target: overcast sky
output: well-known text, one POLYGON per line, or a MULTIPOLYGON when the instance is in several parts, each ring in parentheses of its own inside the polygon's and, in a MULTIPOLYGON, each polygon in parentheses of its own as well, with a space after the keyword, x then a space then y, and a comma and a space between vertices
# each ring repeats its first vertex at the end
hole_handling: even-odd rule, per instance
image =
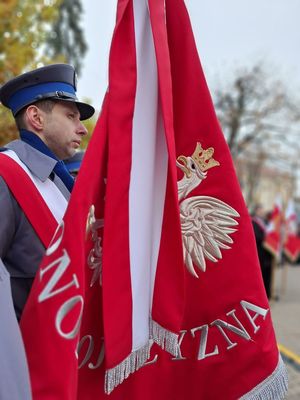
MULTIPOLYGON (((300 85, 300 0, 186 0, 200 57, 209 86, 213 88, 217 81, 227 81, 238 67, 246 66, 250 67, 262 59, 270 73, 286 82, 290 89, 299 93, 300 85)), ((84 59, 84 68, 78 84, 79 88, 78 93, 80 98, 87 97, 99 111, 107 84, 107 66, 110 42, 115 20, 116 0, 82 0, 84 11, 82 22, 89 48, 88 52, 84 59)))

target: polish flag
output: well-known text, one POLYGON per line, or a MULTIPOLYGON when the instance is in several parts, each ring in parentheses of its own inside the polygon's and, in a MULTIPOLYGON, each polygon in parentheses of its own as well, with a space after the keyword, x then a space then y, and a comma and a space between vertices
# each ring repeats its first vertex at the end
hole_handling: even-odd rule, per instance
POLYGON ((297 216, 293 200, 289 200, 285 213, 285 235, 283 249, 284 252, 291 262, 295 262, 298 258, 300 253, 300 239, 297 235, 297 231, 298 223, 297 216))
POLYGON ((277 260, 281 259, 282 245, 282 237, 283 221, 282 202, 281 197, 277 195, 274 205, 270 219, 267 225, 266 234, 265 239, 263 244, 266 249, 272 253, 277 260))

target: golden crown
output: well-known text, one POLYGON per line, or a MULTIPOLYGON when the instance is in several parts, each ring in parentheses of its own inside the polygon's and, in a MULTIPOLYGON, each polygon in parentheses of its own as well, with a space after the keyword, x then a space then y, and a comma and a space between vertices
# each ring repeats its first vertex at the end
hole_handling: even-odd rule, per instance
POLYGON ((207 149, 206 150, 202 148, 201 143, 197 142, 196 148, 194 152, 191 157, 201 170, 202 171, 204 172, 213 167, 221 165, 220 164, 220 163, 213 158, 212 157, 214 153, 214 149, 211 147, 207 149))

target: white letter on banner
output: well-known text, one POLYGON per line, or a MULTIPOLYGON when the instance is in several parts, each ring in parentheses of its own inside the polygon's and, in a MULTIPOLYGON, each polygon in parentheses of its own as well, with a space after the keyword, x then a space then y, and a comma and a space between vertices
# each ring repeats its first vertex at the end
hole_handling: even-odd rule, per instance
POLYGON ((220 354, 219 353, 217 344, 215 347, 213 352, 206 354, 207 340, 209 326, 207 325, 202 325, 202 326, 191 329, 191 333, 194 339, 195 337, 195 332, 199 330, 201 330, 200 343, 197 360, 201 360, 211 356, 220 354))
POLYGON ((104 359, 104 353, 105 351, 104 346, 104 342, 102 342, 101 347, 96 364, 93 364, 91 361, 88 365, 88 368, 94 370, 92 369, 96 369, 100 367, 104 359))
POLYGON ((239 328, 224 321, 220 319, 218 319, 214 321, 209 325, 213 326, 217 326, 223 336, 227 342, 229 346, 228 345, 227 349, 230 349, 236 346, 238 344, 235 342, 233 343, 226 334, 223 328, 225 328, 234 333, 242 337, 247 340, 248 340, 252 339, 244 327, 238 319, 235 314, 235 310, 233 310, 226 314, 228 316, 232 316, 235 320, 239 326, 241 328, 239 328))
POLYGON ((82 316, 83 306, 84 302, 82 296, 78 295, 77 295, 66 301, 60 308, 57 313, 56 318, 55 325, 57 330, 60 335, 61 336, 67 339, 71 339, 75 338, 79 331, 82 316), (63 332, 61 325, 63 320, 68 313, 79 301, 81 304, 80 311, 75 325, 73 329, 69 332, 63 332))
POLYGON ((182 330, 181 332, 180 330, 180 336, 178 342, 177 349, 178 347, 177 352, 177 356, 171 359, 174 360, 183 360, 187 358, 185 357, 183 357, 181 353, 181 345, 184 337, 187 332, 186 330, 182 330))
POLYGON ((62 240, 64 232, 64 222, 63 220, 59 226, 58 226, 52 239, 49 246, 46 251, 45 253, 48 257, 49 256, 55 252, 59 246, 62 240), (56 237, 59 233, 59 236, 56 240, 56 237), (60 231, 61 229, 61 233, 60 231))
POLYGON ((156 354, 153 358, 153 359, 146 362, 142 365, 142 367, 156 363, 158 359, 158 354, 156 354))
MULTIPOLYGON (((83 367, 91 358, 93 354, 94 350, 94 340, 92 336, 90 335, 86 335, 80 339, 79 343, 77 347, 76 356, 78 358, 84 343, 85 343, 87 339, 89 341, 87 350, 85 356, 81 362, 78 367, 79 369, 83 367)), ((103 338, 102 341, 100 351, 97 360, 96 365, 91 362, 88 364, 88 368, 91 369, 95 369, 100 367, 104 359, 104 347, 103 338)))
POLYGON ((70 262, 70 259, 65 249, 64 248, 62 257, 55 260, 42 270, 41 268, 40 275, 40 279, 42 279, 45 273, 53 267, 58 266, 43 290, 38 297, 38 301, 41 302, 50 298, 65 290, 74 285, 78 288, 79 286, 78 280, 76 274, 72 274, 73 280, 60 288, 53 290, 54 287, 65 272, 70 262))
POLYGON ((254 333, 256 333, 260 328, 260 326, 255 325, 254 321, 255 321, 259 314, 260 315, 265 319, 266 316, 269 310, 270 309, 265 309, 250 303, 246 301, 241 301, 241 305, 248 318, 252 325, 254 329, 254 333), (255 314, 252 318, 251 316, 248 310, 248 309, 256 313, 255 314))
POLYGON ((92 336, 91 335, 87 335, 83 337, 82 337, 79 342, 78 344, 76 353, 75 353, 78 360, 83 344, 86 342, 87 339, 89 341, 88 346, 88 348, 85 356, 81 362, 78 366, 78 369, 82 368, 89 360, 91 358, 94 348, 94 341, 92 336))

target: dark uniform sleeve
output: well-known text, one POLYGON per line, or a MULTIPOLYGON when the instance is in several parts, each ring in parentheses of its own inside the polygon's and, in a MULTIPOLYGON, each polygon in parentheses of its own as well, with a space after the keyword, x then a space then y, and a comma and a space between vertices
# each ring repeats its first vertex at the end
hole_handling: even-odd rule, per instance
POLYGON ((14 200, 11 193, 2 177, 0 175, 0 258, 3 260, 8 252, 13 239, 16 227, 16 221, 13 204, 14 200))

